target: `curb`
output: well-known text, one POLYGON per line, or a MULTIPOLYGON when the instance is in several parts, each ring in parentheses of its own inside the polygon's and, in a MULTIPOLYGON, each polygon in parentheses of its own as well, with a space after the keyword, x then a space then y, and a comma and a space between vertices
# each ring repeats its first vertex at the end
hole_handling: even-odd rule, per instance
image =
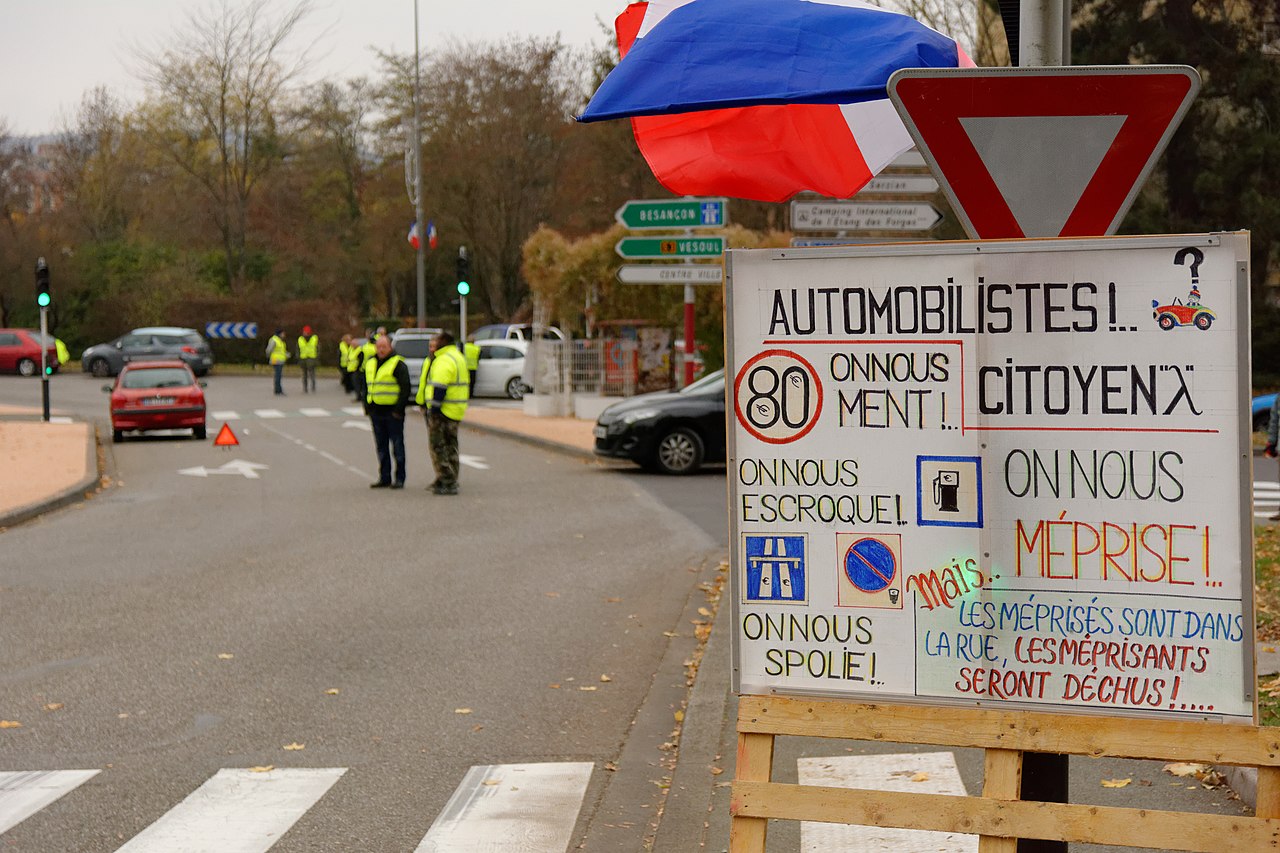
POLYGON ((93 489, 101 482, 102 472, 99 467, 97 450, 99 445, 97 424, 92 421, 77 421, 88 425, 91 438, 85 443, 86 469, 89 473, 77 483, 51 496, 19 507, 0 516, 0 529, 16 526, 55 509, 84 500, 93 489))
POLYGON ((1242 802, 1256 810, 1257 792, 1257 769, 1253 767, 1231 766, 1223 766, 1218 768, 1225 778, 1229 788, 1239 796, 1242 802))
POLYGON ((491 425, 469 422, 465 418, 461 423, 463 427, 487 434, 501 436, 545 449, 554 450, 586 460, 596 460, 595 455, 593 451, 551 440, 529 435, 504 428, 491 425))

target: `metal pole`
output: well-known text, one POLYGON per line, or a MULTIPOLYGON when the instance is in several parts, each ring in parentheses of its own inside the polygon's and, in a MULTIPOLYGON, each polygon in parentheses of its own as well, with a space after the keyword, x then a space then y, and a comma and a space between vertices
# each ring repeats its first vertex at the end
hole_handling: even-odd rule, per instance
MULTIPOLYGON (((1062 65, 1069 61, 1069 54, 1063 54, 1070 22, 1064 11, 1070 0, 1021 0, 1019 35, 1019 64, 1024 67, 1038 67, 1062 65)), ((1030 801, 1066 803, 1069 797, 1069 772, 1068 755, 1024 752, 1021 799, 1030 801)), ((1017 853, 1067 853, 1067 842, 1035 839, 1018 839, 1017 853)))
POLYGON ((47 318, 48 308, 41 306, 40 311, 40 333, 42 400, 42 416, 45 423, 50 422, 50 402, 49 371, 47 363, 47 352, 48 328, 47 318))
POLYGON ((694 351, 695 287, 691 284, 685 284, 684 291, 684 377, 683 385, 686 387, 694 382, 694 351))
POLYGON ((427 249, 426 224, 424 220, 420 117, 420 59, 418 1, 414 0, 414 39, 415 51, 413 101, 413 124, 414 196, 416 225, 418 234, 418 246, 416 250, 416 266, 417 328, 426 327, 425 314, 425 253, 427 249))

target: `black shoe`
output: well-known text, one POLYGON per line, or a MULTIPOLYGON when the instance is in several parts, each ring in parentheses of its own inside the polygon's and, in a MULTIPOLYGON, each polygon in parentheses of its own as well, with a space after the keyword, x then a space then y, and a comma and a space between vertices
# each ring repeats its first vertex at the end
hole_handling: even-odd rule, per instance
POLYGON ((455 485, 450 486, 438 485, 432 488, 432 493, 438 495, 458 495, 458 487, 455 485))
POLYGON ((404 482, 395 482, 391 484, 390 488, 395 489, 404 489, 404 482))
POLYGON ((371 483, 369 487, 373 489, 380 488, 387 488, 391 487, 391 483, 387 482, 380 482, 371 483))
POLYGON ((439 479, 437 479, 424 488, 428 491, 433 491, 439 487, 440 483, 439 479))

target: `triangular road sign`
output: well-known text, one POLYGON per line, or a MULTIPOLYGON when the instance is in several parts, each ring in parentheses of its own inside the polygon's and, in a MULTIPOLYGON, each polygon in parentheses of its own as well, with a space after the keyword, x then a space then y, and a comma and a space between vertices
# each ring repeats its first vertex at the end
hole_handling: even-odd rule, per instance
POLYGON ((238 446, 240 443, 228 424, 224 423, 217 435, 213 443, 215 447, 225 447, 238 446))
POLYGON ((888 85, 891 99, 949 198, 971 238, 1098 236, 1115 232, 1200 87, 1199 74, 1188 66, 1080 66, 1035 68, 904 69, 893 74, 888 85))

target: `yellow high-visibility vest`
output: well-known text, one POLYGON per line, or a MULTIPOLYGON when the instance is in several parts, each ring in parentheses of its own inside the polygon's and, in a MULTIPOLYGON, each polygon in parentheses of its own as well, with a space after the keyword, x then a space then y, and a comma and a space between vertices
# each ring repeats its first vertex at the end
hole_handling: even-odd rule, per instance
POLYGON ((479 362, 481 349, 475 342, 468 342, 463 346, 467 368, 469 373, 473 373, 477 370, 479 362))
POLYGON ((348 346, 346 368, 348 372, 354 373, 360 368, 360 359, 363 352, 363 346, 353 343, 348 346))
POLYGON ((464 355, 452 344, 437 351, 429 363, 424 365, 422 376, 416 398, 417 405, 430 407, 434 388, 441 387, 445 389, 444 401, 440 408, 441 413, 453 420, 462 421, 469 397, 469 375, 464 355))
POLYGON ((339 361, 338 363, 341 370, 346 370, 348 364, 350 348, 346 341, 339 340, 338 344, 339 352, 339 361))
POLYGON ((288 350, 284 340, 277 335, 273 335, 271 339, 274 344, 269 357, 270 365, 281 364, 286 362, 289 356, 288 350))
POLYGON ((298 356, 300 359, 311 358, 318 358, 318 350, 319 346, 318 335, 312 334, 309 339, 299 336, 297 341, 298 345, 298 356))
POLYGON ((388 406, 396 405, 400 397, 400 387, 395 377, 396 366, 404 359, 398 355, 393 355, 379 366, 375 358, 365 361, 366 390, 367 403, 388 406))

